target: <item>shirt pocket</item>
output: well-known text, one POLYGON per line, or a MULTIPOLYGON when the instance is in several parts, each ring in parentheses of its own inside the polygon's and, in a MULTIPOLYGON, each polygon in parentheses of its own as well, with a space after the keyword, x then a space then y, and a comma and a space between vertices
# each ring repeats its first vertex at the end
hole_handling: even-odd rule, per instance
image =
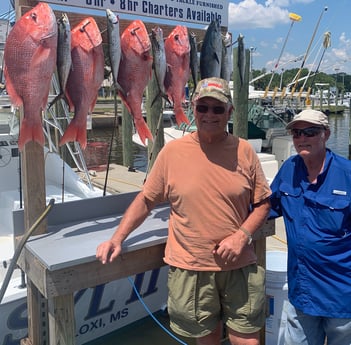
POLYGON ((318 195, 315 200, 316 204, 316 210, 318 218, 319 225, 321 229, 329 230, 334 233, 339 231, 341 236, 345 235, 345 229, 350 229, 350 207, 351 201, 349 197, 340 195, 328 196, 318 195))
POLYGON ((287 183, 281 183, 279 187, 280 194, 282 207, 285 212, 284 215, 286 217, 290 220, 294 218, 299 215, 299 205, 303 205, 302 204, 300 199, 302 195, 302 191, 301 187, 294 187, 287 183))
POLYGON ((336 195, 332 196, 324 195, 317 195, 314 200, 306 198, 306 202, 311 208, 311 215, 317 223, 320 230, 324 230, 325 233, 329 233, 334 235, 338 234, 341 236, 345 236, 345 231, 348 232, 350 231, 350 211, 351 201, 348 196, 342 196, 336 195))

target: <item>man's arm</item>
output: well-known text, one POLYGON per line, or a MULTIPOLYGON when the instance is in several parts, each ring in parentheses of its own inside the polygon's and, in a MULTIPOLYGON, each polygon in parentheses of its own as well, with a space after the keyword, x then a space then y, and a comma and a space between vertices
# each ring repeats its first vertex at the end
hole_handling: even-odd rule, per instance
POLYGON ((241 254, 244 248, 250 241, 250 237, 263 225, 267 218, 269 212, 270 206, 270 202, 269 198, 267 198, 259 203, 253 205, 252 210, 247 218, 241 226, 231 235, 223 239, 214 250, 213 253, 219 255, 223 260, 228 261, 235 261, 241 254))
POLYGON ((150 201, 151 200, 146 199, 142 192, 140 192, 133 201, 128 208, 122 218, 121 222, 111 238, 111 239, 100 244, 97 248, 96 254, 96 258, 104 264, 108 262, 112 262, 121 253, 123 241, 127 238, 130 233, 143 223, 155 205, 156 204, 150 201))

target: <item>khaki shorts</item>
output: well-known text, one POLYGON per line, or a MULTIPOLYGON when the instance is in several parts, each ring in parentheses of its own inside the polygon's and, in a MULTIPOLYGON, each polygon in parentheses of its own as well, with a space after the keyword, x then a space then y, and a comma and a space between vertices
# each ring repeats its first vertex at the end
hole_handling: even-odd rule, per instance
POLYGON ((259 331, 265 325, 265 270, 261 267, 253 264, 237 270, 213 272, 205 271, 192 271, 170 267, 168 275, 168 286, 169 290, 168 305, 168 310, 170 318, 170 325, 173 331, 183 336, 190 337, 202 337, 209 334, 215 330, 221 320, 230 328, 237 332, 249 334, 259 331))

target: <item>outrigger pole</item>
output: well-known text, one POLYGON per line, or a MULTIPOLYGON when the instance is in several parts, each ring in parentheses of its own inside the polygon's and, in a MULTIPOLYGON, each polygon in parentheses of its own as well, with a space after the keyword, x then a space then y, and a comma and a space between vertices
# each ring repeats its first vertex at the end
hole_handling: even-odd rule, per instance
POLYGON ((274 75, 279 65, 280 60, 282 56, 284 50, 289 36, 294 23, 298 21, 301 21, 302 17, 300 15, 293 13, 289 13, 289 17, 291 20, 291 24, 288 32, 281 50, 280 54, 272 72, 271 78, 267 87, 268 91, 269 89, 274 75))
POLYGON ((328 8, 326 5, 321 13, 317 23, 310 41, 304 56, 301 66, 292 82, 294 82, 295 83, 293 87, 293 89, 296 89, 299 79, 300 75, 306 61, 312 44, 316 34, 318 28, 323 15, 328 9, 328 8))
MULTIPOLYGON (((328 31, 324 33, 323 46, 322 44, 323 48, 324 48, 321 56, 317 67, 314 73, 311 83, 310 87, 313 88, 314 82, 316 76, 319 72, 319 69, 325 53, 328 47, 329 48, 331 45, 331 33, 328 31)), ((308 76, 312 73, 312 71, 311 69, 308 76)), ((307 81, 307 78, 303 86, 304 87, 307 81)))

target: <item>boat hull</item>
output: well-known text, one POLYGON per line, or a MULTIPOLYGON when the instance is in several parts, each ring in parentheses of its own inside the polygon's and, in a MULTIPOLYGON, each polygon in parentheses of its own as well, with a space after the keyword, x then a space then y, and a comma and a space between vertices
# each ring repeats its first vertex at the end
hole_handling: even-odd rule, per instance
MULTIPOLYGON (((167 279, 168 265, 164 267, 135 275, 130 280, 126 278, 99 285, 93 288, 85 289, 78 291, 74 296, 76 324, 76 344, 83 344, 101 337, 115 331, 140 319, 148 315, 142 304, 138 299, 131 282, 134 283, 136 289, 142 297, 144 302, 152 312, 164 309, 167 301, 167 279)), ((19 345, 21 339, 27 336, 27 305, 26 292, 24 288, 13 298, 9 296, 5 297, 3 302, 0 306, 0 345, 19 345)))

